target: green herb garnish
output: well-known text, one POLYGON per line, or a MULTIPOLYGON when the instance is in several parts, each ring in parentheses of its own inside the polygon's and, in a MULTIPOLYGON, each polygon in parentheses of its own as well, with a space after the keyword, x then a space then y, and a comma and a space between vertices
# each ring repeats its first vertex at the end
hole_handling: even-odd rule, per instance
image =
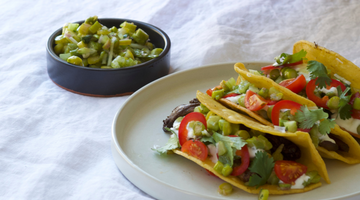
POLYGON ((319 132, 324 135, 330 133, 331 128, 334 128, 335 124, 334 120, 332 119, 328 119, 329 116, 328 113, 324 112, 322 108, 321 109, 311 110, 308 109, 307 106, 301 106, 300 110, 298 110, 295 114, 295 118, 298 123, 299 121, 299 127, 302 129, 308 129, 312 128, 319 120, 319 132))
POLYGON ((322 88, 326 88, 326 85, 330 85, 332 81, 331 82, 331 78, 328 75, 326 67, 321 63, 313 60, 308 62, 307 70, 310 72, 310 78, 313 79, 317 79, 315 83, 320 89, 322 88))
POLYGON ((351 118, 352 111, 352 107, 349 103, 351 96, 352 95, 345 95, 350 91, 350 87, 347 87, 343 93, 340 86, 338 86, 337 89, 340 100, 339 102, 339 106, 338 113, 341 119, 345 120, 351 118))
POLYGON ((275 66, 280 66, 285 64, 289 64, 301 61, 302 60, 303 60, 307 53, 306 51, 302 49, 302 50, 296 53, 291 55, 292 54, 282 53, 280 56, 276 57, 275 58, 276 62, 272 65, 275 66))
POLYGON ((255 156, 254 160, 253 160, 251 165, 248 170, 256 174, 251 175, 250 179, 249 180, 249 186, 257 186, 257 188, 262 185, 266 184, 267 181, 273 170, 274 166, 274 160, 271 156, 270 158, 267 153, 262 151, 258 151, 255 156))

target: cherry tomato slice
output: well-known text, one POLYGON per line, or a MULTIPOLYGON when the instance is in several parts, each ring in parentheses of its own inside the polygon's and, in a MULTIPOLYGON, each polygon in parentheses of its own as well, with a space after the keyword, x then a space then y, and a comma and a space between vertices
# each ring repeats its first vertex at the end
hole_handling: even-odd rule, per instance
POLYGON ((301 105, 301 104, 288 100, 282 100, 280 101, 274 105, 274 106, 271 113, 271 119, 273 124, 277 126, 279 125, 279 121, 280 111, 282 109, 290 109, 290 113, 293 115, 295 115, 296 111, 300 109, 301 105))
POLYGON ((187 127, 186 129, 188 123, 191 121, 199 121, 204 124, 204 125, 207 130, 207 125, 205 116, 202 114, 198 112, 192 112, 188 114, 182 119, 182 120, 179 127, 179 135, 178 133, 179 140, 181 147, 187 140, 188 132, 187 127))
MULTIPOLYGON (((308 82, 308 83, 306 87, 306 92, 308 99, 309 99, 314 102, 317 106, 329 109, 327 105, 326 104, 329 99, 329 97, 327 96, 325 96, 322 98, 319 97, 314 94, 315 89, 317 85, 315 83, 317 79, 317 78, 308 82)), ((331 79, 331 84, 326 86, 326 89, 330 89, 331 87, 335 87, 340 86, 343 92, 346 88, 346 86, 342 83, 341 82, 334 79, 331 79)))
POLYGON ((205 92, 210 96, 212 96, 212 94, 213 90, 211 89, 209 89, 205 92))
POLYGON ((236 155, 240 156, 241 158, 241 164, 239 166, 235 166, 231 174, 233 176, 238 176, 244 173, 249 166, 250 162, 250 157, 247 145, 244 145, 241 149, 236 151, 236 155))
POLYGON ((250 110, 252 111, 256 111, 262 109, 266 104, 267 103, 265 99, 259 95, 254 92, 250 90, 249 89, 246 93, 245 98, 245 107, 250 110))
POLYGON ((266 104, 269 105, 274 105, 278 102, 280 101, 270 100, 266 100, 266 104))
POLYGON ((230 93, 228 94, 223 96, 222 98, 232 97, 240 95, 236 93, 230 93))
POLYGON ((195 141, 191 140, 187 140, 183 145, 182 144, 181 151, 187 153, 191 156, 196 158, 202 161, 205 161, 208 155, 208 150, 206 145, 200 141, 196 140, 195 141))
POLYGON ((287 88, 292 91, 292 92, 297 93, 301 92, 306 85, 306 80, 304 76, 304 75, 300 74, 297 78, 288 79, 280 82, 279 85, 280 85, 287 88))
POLYGON ((307 166, 304 165, 293 161, 284 160, 280 160, 275 162, 274 169, 277 176, 280 180, 287 184, 294 184, 296 179, 298 178, 307 172, 307 166))

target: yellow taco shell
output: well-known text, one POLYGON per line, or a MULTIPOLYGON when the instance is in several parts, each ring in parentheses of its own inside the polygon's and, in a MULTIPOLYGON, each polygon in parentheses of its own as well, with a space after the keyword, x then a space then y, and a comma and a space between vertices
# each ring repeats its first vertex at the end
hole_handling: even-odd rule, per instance
POLYGON ((283 194, 287 194, 300 193, 312 190, 322 185, 321 182, 315 183, 317 184, 312 184, 302 189, 280 190, 277 185, 271 185, 267 184, 259 187, 260 188, 246 186, 245 183, 238 178, 233 176, 228 176, 226 177, 222 175, 217 172, 213 168, 215 164, 208 158, 204 161, 202 161, 183 152, 179 150, 173 150, 173 152, 186 158, 194 162, 200 166, 210 171, 223 180, 231 184, 236 187, 245 191, 249 193, 257 194, 259 193, 261 189, 268 189, 270 194, 276 194, 280 195, 283 194))

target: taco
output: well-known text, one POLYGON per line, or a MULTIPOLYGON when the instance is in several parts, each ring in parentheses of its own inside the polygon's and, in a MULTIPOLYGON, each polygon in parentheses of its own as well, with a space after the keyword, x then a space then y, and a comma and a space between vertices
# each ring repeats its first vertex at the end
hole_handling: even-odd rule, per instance
POLYGON ((239 112, 249 115, 263 124, 273 127, 284 132, 293 132, 300 131, 309 133, 313 143, 319 152, 324 157, 339 160, 349 164, 360 163, 360 147, 354 139, 347 133, 338 127, 332 119, 328 119, 329 114, 321 108, 319 110, 314 102, 293 92, 287 88, 281 86, 274 81, 267 77, 263 76, 258 72, 254 71, 248 71, 242 63, 235 63, 235 70, 239 73, 240 77, 237 82, 232 78, 227 81, 222 81, 218 87, 208 90, 207 94, 227 107, 239 112))
MULTIPOLYGON (((268 88, 269 90, 270 96, 274 94, 270 90, 275 90, 282 94, 282 100, 273 104, 275 105, 268 105, 263 107, 262 109, 267 111, 268 115, 262 115, 262 118, 272 122, 272 126, 279 126, 284 127, 284 121, 296 122, 296 130, 300 130, 309 133, 313 142, 317 149, 323 157, 342 161, 349 164, 360 163, 360 147, 356 140, 350 136, 347 132, 343 130, 336 124, 336 120, 328 119, 330 115, 329 112, 322 108, 317 109, 316 104, 312 101, 291 91, 289 89, 278 84, 269 78, 249 72, 244 70, 244 65, 240 63, 235 63, 235 69, 245 81, 253 83, 260 88, 268 88), (290 109, 282 113, 283 109, 290 109)), ((222 103, 223 103, 230 107, 239 108, 240 106, 226 99, 222 99, 222 103)), ((263 95, 260 91, 258 96, 263 95)), ((295 131, 291 130, 287 127, 288 131, 295 131)))
POLYGON ((305 96, 312 101, 318 106, 323 108, 331 114, 331 118, 344 130, 348 132, 357 139, 360 140, 360 80, 356 77, 360 72, 360 68, 337 53, 317 45, 318 44, 302 40, 295 43, 293 49, 293 55, 284 53, 274 59, 277 61, 272 65, 263 67, 262 72, 267 76, 272 79, 280 85, 289 89, 294 93, 305 96))
POLYGON ((165 130, 170 131, 169 127, 173 133, 168 142, 165 146, 154 150, 164 154, 170 150, 177 154, 189 159, 204 168, 212 174, 233 185, 247 192, 257 194, 263 189, 267 189, 270 194, 288 194, 305 192, 321 186, 320 178, 322 178, 328 183, 330 183, 325 164, 321 157, 312 144, 309 134, 303 132, 287 133, 283 133, 260 123, 250 117, 240 114, 225 107, 207 95, 197 91, 197 97, 199 104, 193 101, 188 105, 182 105, 174 109, 170 116, 164 122, 165 130), (167 122, 173 121, 172 126, 167 122), (199 112, 190 112, 193 110, 199 112))

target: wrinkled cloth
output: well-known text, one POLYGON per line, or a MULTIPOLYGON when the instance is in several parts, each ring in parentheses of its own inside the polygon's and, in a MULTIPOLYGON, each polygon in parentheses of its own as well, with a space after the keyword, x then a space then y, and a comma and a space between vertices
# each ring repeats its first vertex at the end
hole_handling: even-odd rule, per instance
POLYGON ((153 199, 126 179, 116 166, 111 153, 111 131, 112 121, 116 113, 129 96, 105 98, 83 96, 69 92, 57 86, 49 79, 46 68, 46 43, 50 35, 65 23, 83 20, 96 14, 99 18, 124 18, 137 20, 153 24, 166 32, 171 39, 171 73, 210 64, 245 61, 265 61, 272 62, 274 57, 284 52, 292 53, 292 45, 297 41, 303 39, 313 42, 339 53, 356 64, 360 66, 360 25, 360 1, 297 0, 197 1, 190 0, 176 1, 165 0, 113 1, 108 0, 96 1, 85 0, 59 1, 48 1, 2 0, 0 4, 1 9, 0 56, 0 199, 125 199, 138 200, 153 199))

